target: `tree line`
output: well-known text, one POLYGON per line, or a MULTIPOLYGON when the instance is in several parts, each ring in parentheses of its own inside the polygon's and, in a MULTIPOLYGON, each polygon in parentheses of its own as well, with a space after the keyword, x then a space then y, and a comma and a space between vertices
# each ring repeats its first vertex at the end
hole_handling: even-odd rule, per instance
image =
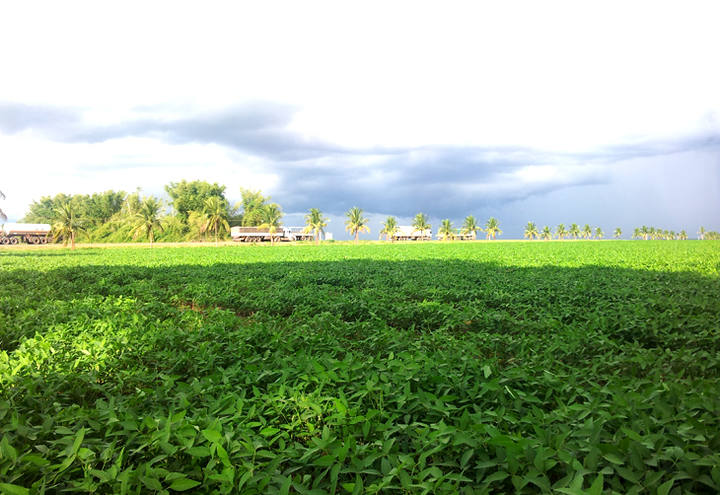
MULTIPOLYGON (((157 241, 194 241, 212 238, 216 243, 226 238, 232 226, 260 227, 274 234, 282 225, 283 212, 281 207, 259 191, 240 189, 241 200, 234 205, 226 198, 226 186, 195 180, 168 183, 165 188, 170 200, 166 202, 152 195, 142 196, 139 190, 132 193, 111 190, 90 195, 67 195, 45 196, 32 203, 22 222, 51 224, 54 238, 74 247, 77 237, 83 236, 92 242, 124 242, 143 239, 153 243, 157 241)), ((477 238, 478 233, 485 233, 486 240, 494 239, 502 234, 499 221, 492 216, 481 226, 473 215, 468 215, 458 229, 449 218, 441 220, 438 232, 439 239, 477 238)), ((554 231, 547 224, 540 231, 534 221, 528 223, 523 231, 526 239, 603 239, 604 233, 600 227, 559 224, 554 231)), ((358 243, 361 233, 370 233, 369 222, 361 208, 354 207, 346 212, 345 228, 358 243)), ((305 217, 305 232, 313 234, 317 244, 320 240, 329 221, 318 208, 311 208, 305 217)), ((688 239, 687 233, 642 226, 634 230, 633 239, 688 239)), ((393 242, 401 227, 396 218, 390 215, 382 225, 379 236, 393 242)), ((432 228, 427 215, 421 212, 414 216, 412 227, 414 233, 430 232, 432 228)), ((698 239, 720 239, 718 232, 706 231, 702 226, 698 232, 698 239)), ((618 226, 612 235, 617 239, 621 238, 622 231, 618 226)), ((0 218, 7 219, 0 208, 0 218)), ((0 190, 0 199, 6 198, 0 190)))

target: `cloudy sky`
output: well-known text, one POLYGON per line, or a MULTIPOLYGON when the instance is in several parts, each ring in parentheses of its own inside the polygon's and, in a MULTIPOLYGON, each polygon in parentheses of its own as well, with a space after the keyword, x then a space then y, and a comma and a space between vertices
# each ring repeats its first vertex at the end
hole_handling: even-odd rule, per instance
POLYGON ((527 220, 554 226, 561 222, 599 225, 607 232, 620 225, 626 231, 643 224, 694 233, 700 225, 720 231, 720 31, 718 2, 493 2, 355 2, 250 2, 242 4, 122 1, 110 6, 104 2, 6 2, 0 8, 0 188, 6 195, 0 206, 13 220, 23 217, 31 200, 59 193, 87 193, 116 189, 160 195, 168 181, 201 179, 226 185, 229 198, 238 200, 240 187, 260 189, 281 204, 293 224, 307 208, 318 207, 331 216, 330 231, 343 238, 342 212, 357 204, 370 214, 374 239, 381 219, 392 213, 404 223, 421 210, 436 223, 447 217, 459 224, 466 215, 499 217, 506 238, 519 237, 527 220))

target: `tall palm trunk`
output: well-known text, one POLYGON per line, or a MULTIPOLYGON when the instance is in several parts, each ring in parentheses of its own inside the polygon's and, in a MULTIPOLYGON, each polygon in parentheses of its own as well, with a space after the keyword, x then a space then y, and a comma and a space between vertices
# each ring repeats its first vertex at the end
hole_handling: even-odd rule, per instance
POLYGON ((319 229, 315 229, 315 244, 318 245, 320 244, 320 234, 319 229))
POLYGON ((359 242, 359 230, 355 232, 355 241, 354 239, 355 244, 358 244, 359 242))
POLYGON ((71 250, 74 250, 75 248, 75 235, 74 231, 70 233, 71 243, 71 250))

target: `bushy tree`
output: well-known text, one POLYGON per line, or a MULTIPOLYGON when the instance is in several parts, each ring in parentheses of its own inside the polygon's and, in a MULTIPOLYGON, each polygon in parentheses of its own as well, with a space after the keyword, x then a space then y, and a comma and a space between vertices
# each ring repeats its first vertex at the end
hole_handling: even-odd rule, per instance
POLYGON ((260 191, 254 191, 247 189, 241 189, 241 202, 236 206, 242 210, 242 218, 241 222, 243 226, 260 226, 263 222, 265 212, 264 210, 271 198, 263 196, 260 191))
POLYGON ((165 189, 172 201, 172 205, 175 211, 183 220, 187 220, 190 211, 203 212, 206 200, 211 197, 217 197, 227 205, 225 194, 225 186, 214 183, 211 184, 207 182, 198 180, 192 181, 183 180, 180 182, 172 182, 165 186, 165 189))

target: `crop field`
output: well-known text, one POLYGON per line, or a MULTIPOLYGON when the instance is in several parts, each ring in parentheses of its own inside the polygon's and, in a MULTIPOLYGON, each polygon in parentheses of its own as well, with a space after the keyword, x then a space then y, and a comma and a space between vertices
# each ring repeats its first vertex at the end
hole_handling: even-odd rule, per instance
POLYGON ((178 247, 0 251, 0 493, 255 493, 259 494, 470 493, 717 493, 720 489, 720 241, 573 241, 277 246, 178 247))

